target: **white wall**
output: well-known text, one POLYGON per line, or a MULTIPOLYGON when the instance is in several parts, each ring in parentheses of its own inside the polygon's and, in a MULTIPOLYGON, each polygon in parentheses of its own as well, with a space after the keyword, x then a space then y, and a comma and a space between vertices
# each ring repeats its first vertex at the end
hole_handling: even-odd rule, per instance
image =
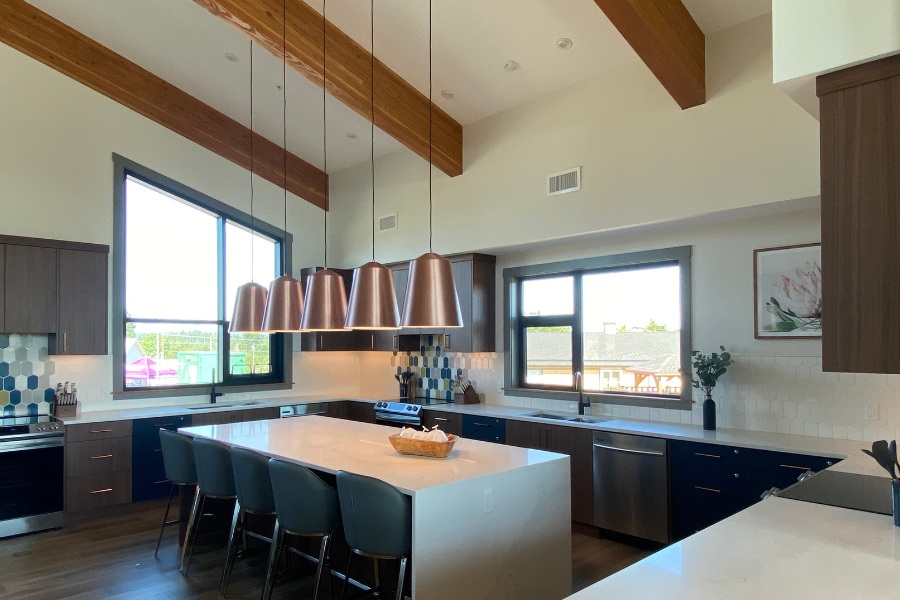
POLYGON ((832 71, 900 52, 900 0, 772 0, 773 56, 773 81, 779 83, 832 71))
MULTIPOLYGON (((249 212, 249 172, 1 43, 0 46, 0 179, 0 231, 4 234, 112 244, 113 167, 112 153, 119 154, 237 208, 249 212)), ((112 376, 110 357, 61 357, 57 362, 57 374, 52 382, 70 380, 79 381, 82 401, 87 409, 110 404, 112 376)), ((288 230, 294 234, 293 262, 297 268, 320 262, 323 244, 323 212, 295 196, 289 196, 288 230)), ((277 226, 283 227, 283 191, 257 176, 254 215, 277 226)), ((302 380, 304 362, 296 360, 295 380, 302 380)), ((183 398, 171 402, 182 403, 189 401, 183 398)))
MULTIPOLYGON (((464 174, 452 179, 436 174, 434 184, 434 251, 446 253, 493 249, 637 225, 680 219, 712 212, 819 195, 818 123, 772 83, 771 20, 764 16, 707 37, 707 80, 710 100, 704 105, 682 112, 642 63, 631 64, 467 126, 464 130, 464 174), (582 164, 583 190, 548 200, 544 193, 546 174, 582 164)), ((379 259, 385 262, 412 258, 427 249, 428 163, 404 150, 376 160, 378 215, 399 211, 399 230, 378 235, 379 259)), ((356 266, 370 257, 370 165, 359 165, 332 176, 333 230, 331 242, 337 264, 356 266)))

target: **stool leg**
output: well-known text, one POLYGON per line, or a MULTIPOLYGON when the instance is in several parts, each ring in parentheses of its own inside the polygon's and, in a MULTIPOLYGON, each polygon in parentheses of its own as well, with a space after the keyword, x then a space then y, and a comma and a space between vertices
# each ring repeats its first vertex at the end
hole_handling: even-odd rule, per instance
POLYGON ((351 576, 351 569, 353 561, 354 554, 351 549, 349 558, 347 563, 347 567, 345 573, 345 577, 341 591, 340 600, 344 599, 349 580, 351 576))
POLYGON ((322 539, 316 576, 315 585, 315 589, 313 599, 318 600, 319 593, 325 564, 328 554, 330 535, 325 535, 322 539))
POLYGON ((280 524, 276 518, 268 564, 266 578, 261 598, 261 600, 268 600, 271 598, 275 576, 280 559, 284 540, 284 533, 281 528, 280 524))
POLYGON ((158 552, 161 541, 163 535, 164 529, 168 520, 168 516, 176 488, 176 484, 172 483, 166 509, 164 515, 163 521, 161 526, 157 544, 154 554, 155 559, 158 555, 158 552))
POLYGON ((236 500, 234 510, 227 548, 225 564, 220 585, 220 593, 224 596, 226 593, 229 579, 237 552, 237 540, 238 528, 243 532, 244 528, 244 514, 240 506, 240 502, 236 500))
POLYGON ((375 585, 375 589, 380 592, 381 587, 380 578, 379 559, 373 558, 374 579, 375 585))
POLYGON ((403 600, 403 591, 405 579, 405 575, 407 564, 407 558, 403 556, 400 560, 398 579, 396 594, 396 600, 403 600))
POLYGON ((192 552, 195 535, 194 531, 199 524, 201 507, 204 498, 199 489, 199 485, 195 487, 195 495, 193 504, 187 527, 186 536, 182 547, 181 558, 180 571, 186 573, 186 567, 188 566, 192 552))

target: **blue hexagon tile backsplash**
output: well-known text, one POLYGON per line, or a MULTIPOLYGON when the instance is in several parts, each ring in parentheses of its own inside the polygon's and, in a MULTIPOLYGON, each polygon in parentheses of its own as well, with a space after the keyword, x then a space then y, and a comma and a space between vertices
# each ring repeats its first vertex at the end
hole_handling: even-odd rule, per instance
POLYGON ((52 413, 53 390, 50 386, 50 377, 55 371, 55 364, 49 357, 47 335, 0 334, 0 408, 3 416, 48 414, 52 413))
POLYGON ((416 397, 432 400, 454 401, 453 383, 459 377, 470 379, 471 375, 482 376, 494 369, 497 358, 495 353, 470 354, 449 352, 442 347, 444 335, 422 335, 419 342, 420 348, 415 352, 393 352, 391 363, 398 375, 406 371, 415 373, 416 397))

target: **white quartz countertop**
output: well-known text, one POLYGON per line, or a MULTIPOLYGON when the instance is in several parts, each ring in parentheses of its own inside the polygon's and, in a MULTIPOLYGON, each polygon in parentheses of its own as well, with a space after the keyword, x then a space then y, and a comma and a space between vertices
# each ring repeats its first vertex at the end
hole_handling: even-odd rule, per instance
MULTIPOLYGON (((542 419, 529 416, 534 413, 556 414, 568 417, 578 417, 576 413, 556 413, 550 411, 486 404, 438 404, 424 407, 430 410, 504 418, 639 435, 726 445, 840 458, 855 456, 865 457, 859 449, 870 447, 868 442, 734 429, 718 429, 714 431, 705 431, 699 426, 587 415, 594 423, 575 423, 570 421, 542 419)), ((137 407, 119 409, 81 412, 74 418, 62 419, 66 425, 74 424, 239 410, 249 410, 268 407, 346 400, 376 402, 381 400, 398 401, 398 398, 349 398, 345 396, 324 396, 320 394, 289 396, 250 401, 222 402, 216 405, 137 407)))
POLYGON ((330 473, 345 470, 381 479, 410 495, 422 490, 459 481, 490 475, 544 462, 559 460, 568 461, 569 456, 460 438, 447 458, 441 459, 398 454, 388 442, 388 435, 399 433, 397 428, 316 416, 300 418, 181 428, 181 432, 196 436, 214 439, 271 456, 281 457, 306 466, 330 473))
POLYGON ((892 517, 772 497, 661 551, 571 596, 570 600, 607 600, 612 598, 686 600, 757 600, 761 598, 818 599, 900 599, 900 528, 893 527, 892 517))

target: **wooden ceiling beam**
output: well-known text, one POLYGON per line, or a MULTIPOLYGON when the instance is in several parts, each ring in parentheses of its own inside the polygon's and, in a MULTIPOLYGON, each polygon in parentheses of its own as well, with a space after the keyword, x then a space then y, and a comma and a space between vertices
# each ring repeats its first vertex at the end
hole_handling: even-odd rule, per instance
MULTIPOLYGON (((463 168, 462 145, 462 126, 392 70, 376 58, 375 73, 374 124, 424 159, 429 160, 429 105, 433 113, 433 165, 451 177, 461 175, 463 168)), ((328 65, 326 88, 329 93, 370 122, 373 118, 371 94, 372 76, 371 53, 329 21, 326 31, 328 65)), ((265 47, 281 61, 282 55, 282 28, 283 0, 193 0, 214 15, 235 27, 265 47)), ((321 88, 323 68, 322 37, 322 16, 302 0, 287 0, 287 60, 290 66, 321 88)))
MULTIPOLYGON (((241 124, 22 0, 0 0, 0 41, 140 114, 246 169, 250 168, 249 146, 251 131, 241 124)), ((281 147, 254 132, 254 173, 323 209, 328 209, 328 179, 325 173, 299 157, 289 153, 287 157, 287 184, 284 178, 284 155, 281 147)))
POLYGON ((705 36, 680 0, 595 0, 596 3, 683 110, 706 102, 705 72, 705 36))

